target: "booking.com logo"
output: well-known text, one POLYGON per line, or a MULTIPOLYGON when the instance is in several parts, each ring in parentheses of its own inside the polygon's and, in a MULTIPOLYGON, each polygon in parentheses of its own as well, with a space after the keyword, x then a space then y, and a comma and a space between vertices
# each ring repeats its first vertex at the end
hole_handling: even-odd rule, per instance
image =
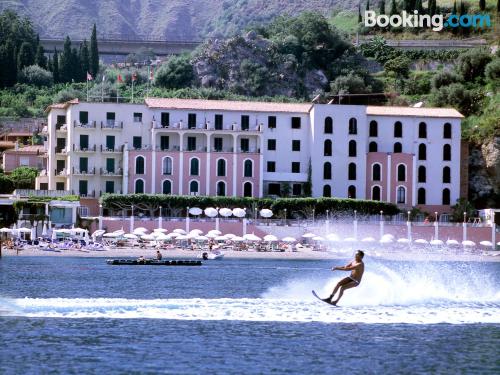
POLYGON ((404 11, 400 14, 389 15, 377 15, 375 11, 367 10, 364 14, 364 26, 371 27, 377 26, 382 28, 389 27, 428 28, 432 28, 433 31, 440 31, 447 27, 453 28, 460 27, 491 27, 490 15, 486 14, 482 14, 468 15, 470 14, 461 15, 451 14, 446 21, 444 15, 420 15, 417 10, 411 13, 404 11))

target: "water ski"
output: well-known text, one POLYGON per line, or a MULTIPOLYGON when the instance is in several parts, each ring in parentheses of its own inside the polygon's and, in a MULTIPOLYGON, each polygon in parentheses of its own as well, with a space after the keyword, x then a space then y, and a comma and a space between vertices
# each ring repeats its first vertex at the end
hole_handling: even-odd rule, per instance
POLYGON ((323 302, 329 304, 329 305, 337 307, 337 306, 330 302, 325 300, 318 296, 318 294, 313 290, 312 289, 312 294, 318 299, 323 302))

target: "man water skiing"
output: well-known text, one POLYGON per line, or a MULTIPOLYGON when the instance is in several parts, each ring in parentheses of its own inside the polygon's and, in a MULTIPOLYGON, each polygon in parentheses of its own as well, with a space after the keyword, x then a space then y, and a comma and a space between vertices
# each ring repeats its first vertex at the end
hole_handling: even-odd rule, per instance
POLYGON ((356 287, 360 284, 364 271, 364 264, 362 260, 364 256, 364 251, 358 250, 355 255, 355 259, 345 266, 337 267, 333 267, 332 271, 338 270, 345 271, 351 271, 350 276, 344 278, 338 282, 333 291, 329 297, 322 300, 333 305, 336 305, 341 298, 343 294, 344 290, 356 287), (337 299, 332 302, 332 299, 340 288, 340 291, 337 299))

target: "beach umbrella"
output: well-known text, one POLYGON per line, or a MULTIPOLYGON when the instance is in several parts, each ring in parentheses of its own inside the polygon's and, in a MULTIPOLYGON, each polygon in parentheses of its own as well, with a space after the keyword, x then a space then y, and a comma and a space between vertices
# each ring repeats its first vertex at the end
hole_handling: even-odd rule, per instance
POLYGON ((210 232, 205 235, 207 238, 215 238, 219 236, 220 235, 218 235, 214 233, 210 233, 210 232))
POLYGON ((234 216, 240 218, 242 218, 246 216, 246 211, 244 209, 240 208, 236 208, 232 210, 233 217, 234 216))
POLYGON ((156 237, 156 240, 164 241, 171 240, 172 238, 171 236, 164 233, 160 233, 159 236, 156 237))
POLYGON ((324 238, 320 236, 316 236, 311 239, 314 241, 321 241, 319 242, 325 241, 325 238, 324 238))
POLYGON ((451 246, 457 246, 461 244, 456 240, 452 239, 451 239, 450 239, 446 241, 446 245, 451 246))
POLYGON ((311 238, 316 237, 316 235, 312 233, 308 232, 310 233, 306 233, 302 235, 302 238, 311 238))
POLYGON ((231 209, 227 208, 222 208, 220 209, 219 210, 219 214, 224 217, 228 217, 232 215, 233 213, 231 209))
POLYGON ((42 236, 45 237, 49 234, 48 233, 47 225, 45 222, 43 225, 42 232, 42 236))
POLYGON ((430 241, 430 245, 435 246, 440 246, 444 245, 444 242, 442 240, 436 239, 430 241))
POLYGON ((468 240, 464 241, 462 241, 462 245, 465 247, 472 247, 476 246, 476 243, 472 241, 468 240))
POLYGON ((189 214, 196 216, 201 215, 203 211, 201 208, 197 207, 191 207, 189 210, 189 214))
POLYGON ((481 240, 480 245, 487 247, 492 247, 493 245, 491 241, 482 241, 481 240))
POLYGON ((365 238, 364 238, 360 241, 363 242, 367 243, 371 242, 375 242, 375 239, 372 237, 367 237, 365 238))
POLYGON ((124 235, 125 238, 130 239, 138 239, 138 236, 132 233, 128 233, 124 235))
POLYGON ((168 230, 163 228, 157 228, 152 231, 154 232, 164 233, 168 232, 168 230))
POLYGON ((191 235, 195 235, 197 236, 203 233, 204 232, 200 229, 194 229, 190 231, 189 234, 191 235))
POLYGON ((30 234, 31 240, 34 240, 36 236, 36 230, 33 226, 30 230, 30 234))
POLYGON ((174 239, 177 240, 181 241, 190 239, 190 237, 189 236, 184 234, 183 236, 182 234, 178 236, 174 239))
POLYGON ((246 234, 242 237, 246 240, 249 241, 261 241, 261 238, 252 233, 253 234, 246 234))
POLYGON ((134 232, 138 231, 139 232, 148 232, 149 230, 147 228, 143 227, 138 227, 136 228, 135 228, 134 232))
POLYGON ((178 228, 180 229, 175 229, 174 228, 173 233, 177 233, 183 235, 185 235, 187 232, 185 230, 178 228))
POLYGON ((212 218, 218 215, 218 210, 212 207, 209 207, 205 209, 204 212, 205 215, 212 218))
POLYGON ((275 236, 270 234, 263 237, 263 239, 264 241, 269 242, 273 242, 278 241, 278 238, 275 236))
POLYGON ((417 244, 427 245, 428 243, 428 241, 424 239, 418 239, 414 241, 417 244))
POLYGON ((155 239, 155 237, 150 234, 144 234, 146 235, 142 235, 141 238, 142 239, 148 241, 156 240, 155 239))
POLYGON ((357 241, 356 239, 352 237, 347 237, 349 238, 345 238, 344 241, 344 242, 348 242, 352 243, 357 241))
POLYGON ((200 236, 195 237, 195 240, 200 241, 208 241, 209 239, 208 237, 200 235, 200 236))
POLYGON ((397 240, 397 242, 402 244, 406 244, 410 243, 410 240, 407 238, 401 238, 397 240))
POLYGON ((225 236, 218 236, 214 238, 214 240, 219 241, 223 241, 227 240, 227 237, 225 236))
POLYGON ((117 230, 113 232, 116 236, 116 237, 120 237, 124 235, 125 234, 124 230, 120 229, 121 230, 117 230))
POLYGON ((234 237, 238 237, 234 234, 230 233, 226 234, 224 236, 229 239, 233 239, 234 237))
POLYGON ((213 229, 215 230, 211 230, 207 233, 210 234, 214 234, 218 236, 223 234, 222 233, 222 232, 218 230, 213 229))
MULTIPOLYGON (((118 235, 112 232, 111 233, 107 233, 103 234, 103 237, 108 238, 114 238, 118 237, 118 235)), ((53 231, 54 234, 57 231, 53 231)))
POLYGON ((289 236, 287 237, 282 238, 282 241, 285 242, 294 242, 298 241, 294 238, 289 236))
POLYGON ((329 234, 325 237, 330 241, 334 242, 336 241, 340 241, 340 240, 337 234, 332 233, 330 234, 329 234))
POLYGON ((98 237, 102 236, 105 232, 104 230, 96 230, 92 235, 92 237, 98 237))
POLYGON ((269 209, 261 209, 259 213, 261 217, 265 218, 269 218, 273 216, 273 212, 269 209))
POLYGON ((395 238, 394 237, 392 234, 384 234, 381 239, 381 240, 384 239, 391 239, 389 240, 394 241, 395 238))
POLYGON ((174 232, 173 232, 168 235, 172 238, 175 238, 181 235, 182 235, 182 234, 174 232))
POLYGON ((238 236, 234 236, 232 239, 232 241, 239 242, 245 241, 246 240, 242 237, 238 236))

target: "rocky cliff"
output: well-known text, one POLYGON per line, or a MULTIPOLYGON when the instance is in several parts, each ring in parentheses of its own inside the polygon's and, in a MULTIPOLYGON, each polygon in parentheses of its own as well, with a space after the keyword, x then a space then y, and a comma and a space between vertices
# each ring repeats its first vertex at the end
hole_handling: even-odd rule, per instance
POLYGON ((473 145, 470 150, 469 165, 469 196, 471 200, 478 202, 480 206, 487 207, 500 207, 500 136, 488 141, 481 145, 473 145))

